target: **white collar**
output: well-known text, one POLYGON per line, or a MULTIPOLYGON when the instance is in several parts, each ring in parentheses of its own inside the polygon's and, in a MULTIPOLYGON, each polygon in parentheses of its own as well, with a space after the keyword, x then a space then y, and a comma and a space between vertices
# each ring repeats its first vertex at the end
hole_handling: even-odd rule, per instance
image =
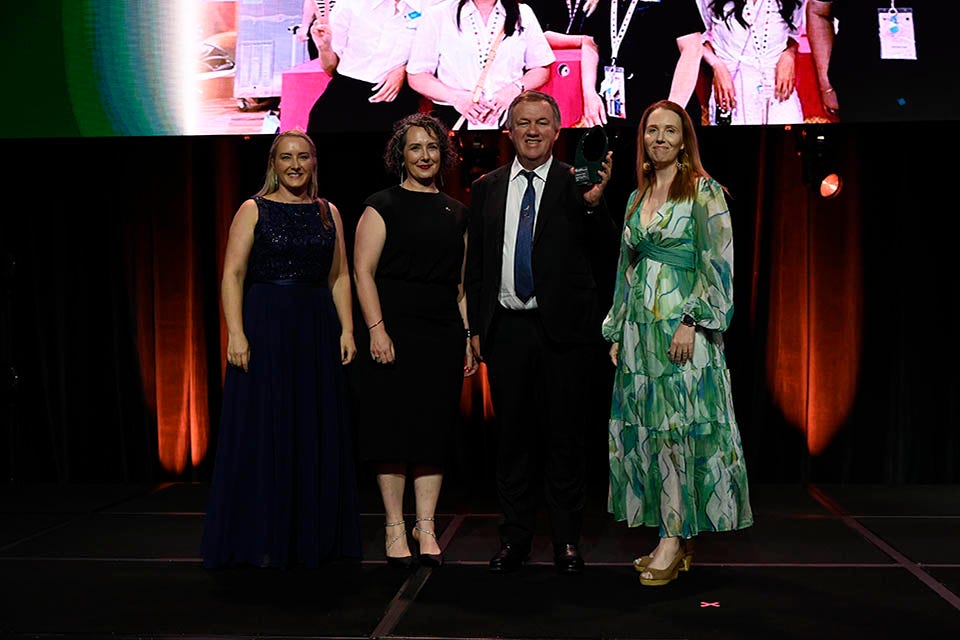
MULTIPOLYGON (((548 160, 533 170, 533 171, 539 178, 545 182, 550 168, 552 164, 553 157, 552 153, 548 160)), ((520 163, 519 160, 515 155, 510 172, 510 179, 513 180, 519 175, 521 171, 527 171, 520 163)))

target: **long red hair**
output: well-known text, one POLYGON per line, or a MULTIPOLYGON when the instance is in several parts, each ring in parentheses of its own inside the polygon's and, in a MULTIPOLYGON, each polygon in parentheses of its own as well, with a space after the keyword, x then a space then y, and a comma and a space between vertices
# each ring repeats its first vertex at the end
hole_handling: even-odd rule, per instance
POLYGON ((644 142, 644 133, 651 114, 659 108, 675 112, 681 120, 683 147, 677 159, 678 169, 668 190, 668 198, 672 200, 692 200, 697 193, 699 179, 711 177, 704 168, 700 157, 698 141, 692 119, 683 107, 669 100, 661 100, 648 106, 642 115, 637 134, 637 159, 636 163, 637 179, 637 197, 627 212, 627 218, 639 207, 642 195, 655 181, 655 169, 647 154, 644 142))

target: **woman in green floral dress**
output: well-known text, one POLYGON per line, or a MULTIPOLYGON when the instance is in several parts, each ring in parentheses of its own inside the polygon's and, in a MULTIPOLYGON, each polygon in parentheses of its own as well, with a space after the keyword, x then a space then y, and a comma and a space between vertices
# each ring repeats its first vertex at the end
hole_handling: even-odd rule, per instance
POLYGON ((730 531, 750 526, 753 522, 741 442, 735 418, 722 337, 733 315, 733 252, 731 223, 723 188, 702 169, 693 122, 682 107, 666 100, 652 105, 644 112, 638 132, 638 188, 628 198, 613 303, 603 325, 603 336, 612 343, 610 356, 616 368, 609 429, 610 486, 608 508, 615 518, 633 528, 642 525, 659 527, 660 542, 654 551, 633 561, 644 585, 663 585, 691 566, 693 537, 704 531, 730 531))

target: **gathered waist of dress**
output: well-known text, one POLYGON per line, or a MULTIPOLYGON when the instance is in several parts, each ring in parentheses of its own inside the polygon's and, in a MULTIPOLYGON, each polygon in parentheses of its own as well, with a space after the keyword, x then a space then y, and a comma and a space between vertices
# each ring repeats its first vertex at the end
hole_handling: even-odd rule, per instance
POLYGON ((265 279, 256 279, 251 281, 250 284, 262 284, 282 286, 295 286, 317 288, 328 288, 328 284, 326 280, 318 280, 298 278, 289 278, 285 279, 275 279, 271 280, 265 279))
POLYGON ((670 247, 664 247, 653 243, 648 240, 641 238, 635 247, 639 258, 648 258, 675 267, 691 271, 696 269, 696 251, 692 243, 685 243, 670 247))

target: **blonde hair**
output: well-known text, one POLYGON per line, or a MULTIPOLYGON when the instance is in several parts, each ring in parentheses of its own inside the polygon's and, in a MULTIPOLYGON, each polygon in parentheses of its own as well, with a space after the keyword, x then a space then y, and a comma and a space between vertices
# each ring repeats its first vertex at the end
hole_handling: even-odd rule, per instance
MULTIPOLYGON (((309 148, 312 157, 316 162, 317 156, 316 147, 312 140, 303 130, 294 128, 278 134, 273 141, 268 153, 268 159, 264 183, 256 195, 261 196, 268 195, 275 192, 279 189, 279 179, 275 169, 275 164, 278 147, 283 140, 289 138, 299 138, 305 141, 309 148)), ((313 199, 318 197, 318 187, 317 166, 315 161, 308 190, 308 196, 313 199)))
MULTIPOLYGON (((267 166, 263 185, 254 196, 266 196, 279 190, 279 178, 275 169, 275 164, 279 146, 286 138, 298 138, 304 140, 307 144, 312 158, 314 162, 307 191, 308 197, 313 200, 319 199, 317 156, 316 146, 310 137, 302 129, 294 128, 278 134, 274 139, 269 150, 267 166)), ((330 227, 331 221, 328 205, 324 202, 320 208, 321 212, 321 219, 325 227, 330 227)))

